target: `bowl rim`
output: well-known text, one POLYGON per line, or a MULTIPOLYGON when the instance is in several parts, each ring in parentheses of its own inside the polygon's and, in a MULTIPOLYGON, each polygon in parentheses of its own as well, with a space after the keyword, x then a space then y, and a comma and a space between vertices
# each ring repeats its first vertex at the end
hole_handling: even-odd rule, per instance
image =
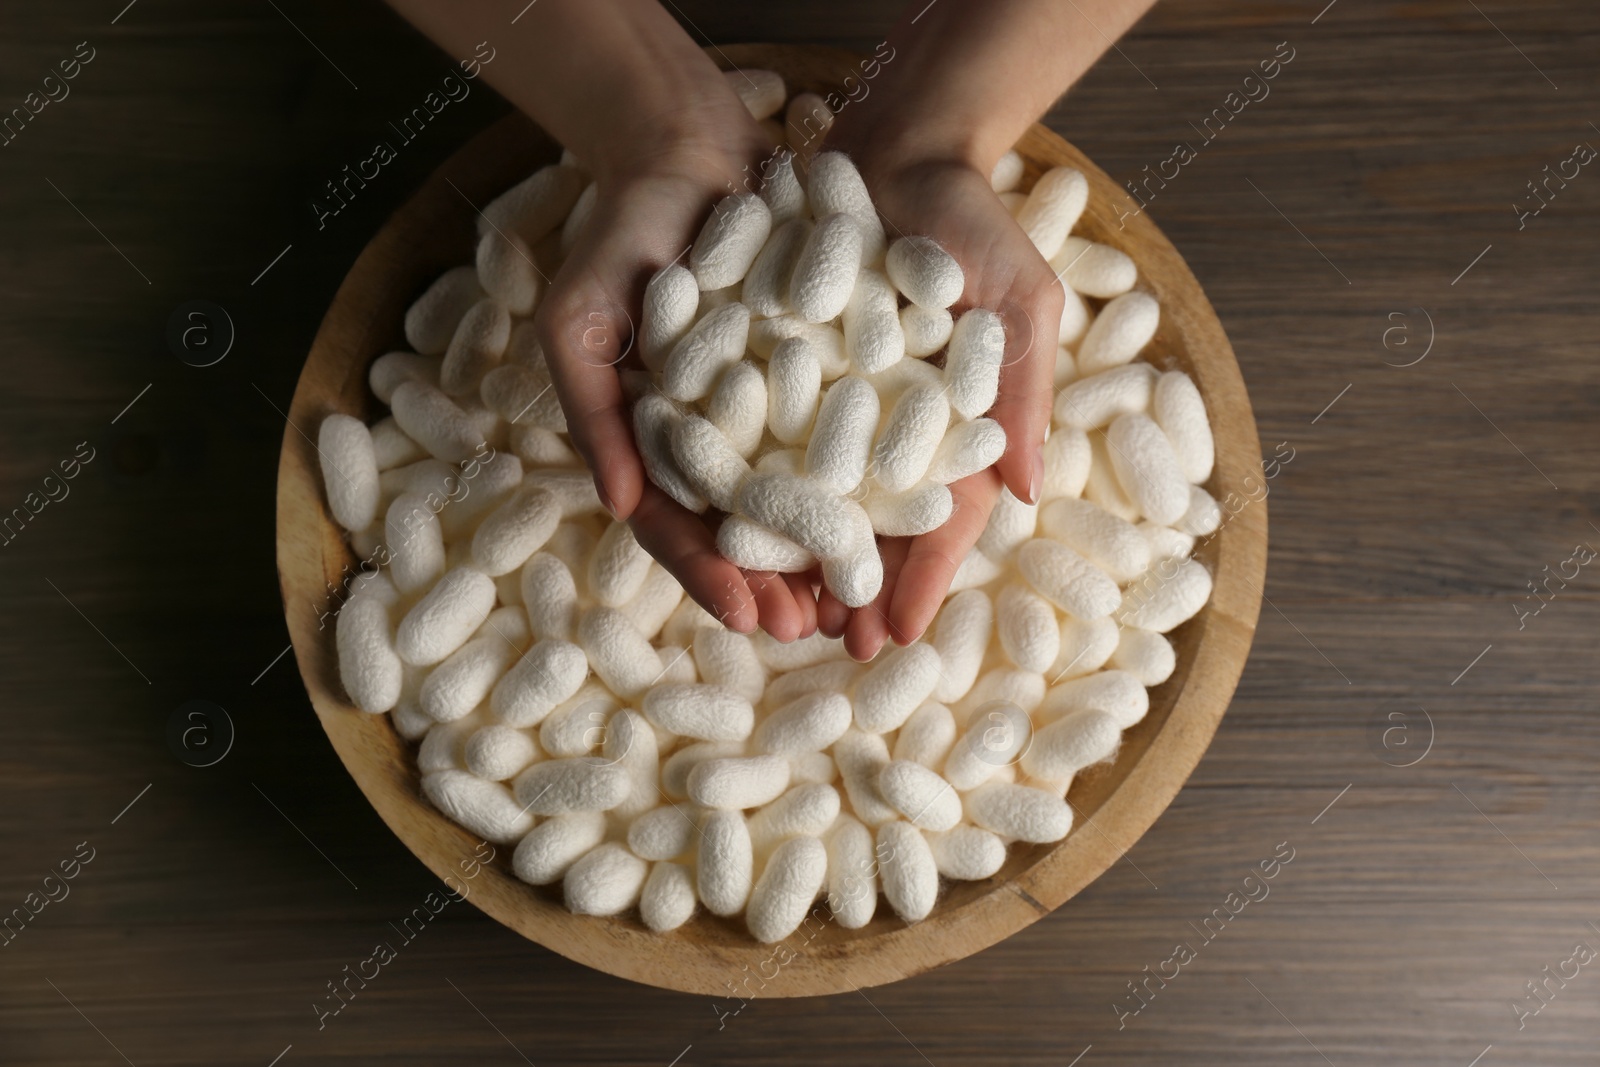
MULTIPOLYGON (((1185 646, 1171 702, 1129 731, 1114 765, 1085 775, 1090 796, 1067 839, 1012 852, 1002 873, 984 882, 946 884, 933 915, 914 925, 881 914, 861 932, 806 926, 777 947, 754 942, 739 925, 702 916, 680 930, 658 936, 634 919, 572 916, 549 894, 516 880, 504 862, 484 861, 476 838, 432 808, 422 796, 414 758, 385 715, 367 715, 349 705, 337 683, 328 590, 355 558, 324 506, 315 448, 304 432, 336 409, 368 419, 367 366, 399 332, 394 306, 408 304, 418 281, 470 259, 471 221, 481 203, 560 150, 527 119, 511 113, 476 135, 433 172, 367 243, 332 300, 297 382, 280 454, 277 494, 277 561, 286 618, 298 668, 323 730, 364 795, 408 849, 447 884, 502 924, 571 960, 622 978, 681 992, 737 997, 828 995, 903 979, 978 952, 1046 916, 1111 867, 1159 817, 1194 770, 1225 712, 1246 662, 1262 598, 1266 561, 1266 499, 1250 497, 1206 544, 1214 585, 1211 602, 1179 631, 1185 646), (789 942, 810 931, 797 951, 789 942)), ((1208 407, 1218 447, 1214 487, 1242 486, 1263 467, 1255 423, 1239 367, 1219 320, 1187 264, 1146 213, 1118 218, 1125 196, 1109 176, 1058 135, 1036 124, 1017 145, 1031 173, 1063 163, 1083 170, 1092 189, 1084 225, 1092 235, 1121 232, 1120 248, 1139 246, 1140 286, 1161 298, 1164 319, 1157 339, 1182 344, 1173 361, 1194 376, 1208 407)), ((711 54, 723 64, 779 70, 793 90, 833 84, 860 59, 854 52, 820 46, 724 45, 711 54)))

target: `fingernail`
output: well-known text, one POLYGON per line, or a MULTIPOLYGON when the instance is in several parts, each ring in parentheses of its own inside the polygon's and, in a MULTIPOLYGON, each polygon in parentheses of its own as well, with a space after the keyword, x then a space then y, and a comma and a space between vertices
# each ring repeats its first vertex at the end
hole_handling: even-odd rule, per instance
POLYGON ((1036 451, 1031 464, 1027 494, 1026 503, 1032 505, 1038 502, 1042 486, 1044 470, 1044 461, 1042 448, 1036 451))
POLYGON ((614 519, 618 518, 617 509, 597 475, 594 480, 597 495, 603 507, 614 519))

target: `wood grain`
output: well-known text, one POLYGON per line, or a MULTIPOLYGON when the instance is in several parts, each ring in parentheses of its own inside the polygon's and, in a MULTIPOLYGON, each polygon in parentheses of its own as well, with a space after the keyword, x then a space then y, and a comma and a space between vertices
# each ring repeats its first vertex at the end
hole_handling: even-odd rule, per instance
MULTIPOLYGON (((1057 845, 1014 848, 1001 870, 985 881, 947 883, 931 916, 908 926, 883 904, 867 927, 848 931, 826 920, 826 910, 777 946, 751 939, 741 922, 704 914, 666 935, 653 934, 634 917, 573 917, 561 904, 558 886, 540 889, 518 882, 506 858, 484 870, 469 899, 500 922, 569 958, 623 977, 684 992, 718 996, 743 987, 732 975, 757 975, 746 995, 809 996, 884 984, 963 958, 1038 920, 1099 876, 1150 826, 1198 763, 1243 669, 1258 613, 1266 552, 1266 508, 1263 500, 1225 524, 1199 554, 1216 576, 1212 602, 1172 637, 1181 665, 1170 681, 1153 691, 1149 716, 1126 734, 1115 764, 1079 776, 1068 798, 1080 817, 1074 831, 1057 845)), ((470 258, 472 210, 560 152, 513 115, 473 140, 422 187, 362 252, 335 298, 306 362, 285 429, 278 487, 279 572, 294 651, 318 717, 348 770, 388 825, 435 874, 459 880, 461 859, 474 855, 475 838, 443 817, 423 798, 413 753, 385 717, 366 715, 349 704, 339 683, 327 591, 360 565, 326 510, 317 452, 301 431, 335 411, 368 418, 375 403, 364 380, 371 360, 399 345, 398 326, 408 301, 447 265, 470 258)), ((1209 489, 1220 499, 1246 500, 1262 475, 1261 456, 1247 397, 1227 338, 1193 276, 1147 216, 1120 231, 1111 179, 1058 136, 1038 126, 1019 145, 1032 179, 1053 165, 1073 165, 1089 176, 1092 201, 1078 232, 1120 248, 1141 265, 1142 286, 1161 301, 1164 321, 1147 354, 1159 367, 1181 367, 1194 376, 1209 406, 1219 457, 1209 489)), ((717 50, 713 57, 726 64, 778 70, 793 91, 832 92, 861 58, 837 49, 742 45, 717 50)))
MULTIPOLYGON (((0 1060, 97 1067, 152 1064, 483 1064, 812 1062, 1061 1067, 1175 1063, 1228 1066, 1591 1064, 1600 1014, 1588 968, 1520 1031, 1508 1003, 1582 939, 1597 944, 1600 587, 1589 568, 1521 631, 1511 608, 1529 580, 1594 534, 1600 475, 1593 461, 1600 191, 1590 167, 1521 232, 1510 205, 1532 177, 1594 132, 1600 10, 1568 1, 1338 0, 1284 4, 1207 0, 1160 4, 1044 120, 1120 182, 1140 175, 1284 39, 1298 57, 1150 207, 1214 304, 1239 359, 1266 452, 1287 440, 1297 456, 1271 484, 1272 550, 1257 639, 1232 704, 1191 780, 1136 846, 1066 906, 976 956, 862 995, 736 1002, 660 991, 579 966, 514 934, 476 909, 449 907, 322 1030, 310 1005, 439 883, 388 829, 339 763, 304 696, 288 647, 274 565, 274 486, 288 401, 321 317, 364 245, 441 163, 506 110, 485 90, 450 108, 338 218, 318 231, 308 201, 441 76, 445 59, 379 5, 152 3, 64 2, 9 10, 0 48, 0 99, 14 105, 80 39, 100 55, 0 158, 0 332, 9 377, 0 392, 0 490, 11 507, 83 439, 98 458, 0 554, 5 710, 0 726, 0 909, 14 907, 83 839, 98 856, 0 957, 0 1060), (1120 1030, 1111 1003, 1284 840, 1298 857, 1145 1011, 1120 1030), (178 363, 161 336, 173 307, 199 297, 223 304, 240 330, 233 353, 205 371, 178 363), (239 733, 226 760, 202 771, 179 764, 163 739, 169 715, 194 696, 226 706, 239 733), (1434 745, 1413 767, 1380 741, 1398 712, 1422 735, 1430 713, 1434 745), (1426 337, 1420 306, 1438 327, 1426 360, 1383 347, 1395 311, 1426 337), (147 282, 47 183, 54 183, 147 277, 147 282)), ((828 42, 871 51, 901 4, 815 0, 779 6, 673 0, 701 39, 828 42)))

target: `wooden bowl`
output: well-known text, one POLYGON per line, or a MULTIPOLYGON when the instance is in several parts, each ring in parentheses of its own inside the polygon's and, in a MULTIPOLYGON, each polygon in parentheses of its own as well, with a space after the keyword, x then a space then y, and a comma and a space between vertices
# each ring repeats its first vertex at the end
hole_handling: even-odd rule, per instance
MULTIPOLYGON (((1035 125, 1017 146, 1032 177, 1062 163, 1086 173, 1092 192, 1079 233, 1128 251, 1140 267, 1140 286, 1160 299, 1164 317, 1146 358, 1190 373, 1206 400, 1217 443, 1216 469, 1208 488, 1232 515, 1197 554, 1215 574, 1214 596, 1198 616, 1171 634, 1179 661, 1172 679, 1152 691, 1149 715, 1126 733, 1116 762, 1080 774, 1068 797, 1078 814, 1073 832, 1058 844, 1013 848, 1001 872, 987 881, 947 883, 930 918, 908 926, 886 906, 860 931, 809 922, 778 947, 756 943, 741 922, 703 914, 672 933, 657 935, 632 918, 574 917, 561 905, 559 886, 535 889, 512 876, 506 847, 470 881, 470 900, 500 923, 572 960, 633 981, 704 995, 801 996, 833 993, 895 981, 978 952, 1048 914, 1113 865, 1165 809, 1197 764, 1224 713, 1246 660, 1259 610, 1267 549, 1261 453, 1249 400, 1228 340, 1193 274, 1146 214, 1117 223, 1126 193, 1059 135, 1035 125)), ((325 508, 317 457, 309 441, 324 415, 338 411, 370 419, 377 403, 367 388, 367 367, 377 355, 404 346, 401 317, 409 304, 442 270, 473 260, 475 209, 559 153, 558 147, 523 116, 511 115, 477 136, 443 165, 370 242, 339 289, 314 342, 296 389, 281 452, 277 505, 277 556, 287 620, 299 668, 321 724, 350 773, 386 823, 433 872, 458 887, 475 869, 476 838, 435 811, 422 797, 412 748, 397 735, 386 715, 363 714, 347 702, 338 679, 329 590, 357 560, 325 508)), ((781 72, 792 89, 827 93, 862 73, 853 54, 820 47, 749 45, 712 50, 720 61, 781 72)))

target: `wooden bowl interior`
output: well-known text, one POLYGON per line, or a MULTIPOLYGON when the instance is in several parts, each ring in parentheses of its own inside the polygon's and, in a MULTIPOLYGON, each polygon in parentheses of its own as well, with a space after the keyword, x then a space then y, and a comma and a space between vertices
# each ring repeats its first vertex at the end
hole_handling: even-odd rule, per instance
MULTIPOLYGON (((826 908, 783 943, 786 951, 753 942, 741 922, 702 914, 669 935, 652 934, 634 918, 602 919, 570 915, 561 904, 559 886, 535 889, 511 875, 507 848, 472 881, 471 900, 504 925, 576 961, 636 981, 698 994, 788 996, 834 993, 896 980, 977 952, 1048 913, 1105 871, 1155 821, 1197 764, 1231 698, 1248 653, 1260 602, 1266 547, 1265 502, 1244 504, 1196 554, 1216 576, 1214 598, 1198 616, 1169 635, 1179 656, 1174 677, 1152 691, 1149 715, 1125 735, 1117 760, 1079 775, 1068 797, 1078 816, 1072 834, 1057 844, 1013 848, 1001 872, 984 881, 946 883, 933 915, 909 926, 883 905, 867 927, 852 932, 825 921, 826 908)), ((443 270, 472 260, 476 208, 559 153, 559 147, 521 115, 510 115, 472 140, 440 168, 368 244, 339 290, 312 347, 295 394, 281 454, 278 493, 278 558, 283 596, 296 659, 319 719, 343 762, 380 815, 413 852, 440 877, 461 876, 479 843, 423 800, 412 747, 397 735, 386 715, 365 715, 348 704, 338 679, 329 590, 355 571, 356 558, 325 508, 316 454, 306 438, 329 412, 345 412, 369 421, 380 406, 367 387, 367 368, 374 357, 405 345, 400 324, 407 305, 443 270)), ((1261 454, 1247 395, 1229 344, 1196 279, 1147 215, 1117 220, 1126 196, 1103 172, 1060 137, 1036 125, 1019 144, 1031 180, 1050 166, 1071 165, 1087 174, 1092 192, 1079 233, 1127 251, 1140 266, 1140 286, 1160 299, 1164 318, 1145 358, 1192 375, 1206 400, 1217 442, 1217 465, 1208 489, 1222 502, 1245 500, 1261 477, 1261 454)), ((827 94, 861 72, 852 53, 816 47, 745 45, 712 51, 720 61, 781 72, 791 88, 827 94)))

